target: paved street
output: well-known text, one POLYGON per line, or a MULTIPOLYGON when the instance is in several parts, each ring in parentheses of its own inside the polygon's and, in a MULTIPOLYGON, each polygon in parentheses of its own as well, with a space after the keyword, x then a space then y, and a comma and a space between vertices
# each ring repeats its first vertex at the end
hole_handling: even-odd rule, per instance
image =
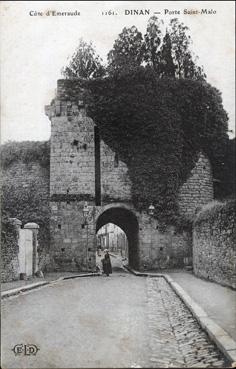
MULTIPOLYGON (((220 354, 207 338, 189 312, 171 289, 165 280, 161 278, 152 278, 136 277, 120 269, 115 265, 116 272, 109 277, 101 276, 66 280, 2 301, 2 368, 52 368, 101 367, 191 367, 221 367, 225 365, 220 354), (29 343, 36 344, 40 349, 36 356, 15 356, 11 349, 18 343, 29 343)), ((113 260, 113 265, 118 262, 113 260)))
POLYGON ((76 279, 63 281, 51 286, 25 294, 2 302, 2 342, 3 359, 2 363, 4 368, 21 367, 25 368, 30 367, 50 368, 57 367, 121 367, 138 365, 143 366, 148 362, 148 345, 147 317, 145 313, 146 303, 146 278, 137 278, 124 272, 114 274, 110 277, 97 277, 76 279), (35 343, 40 349, 36 356, 22 357, 15 357, 11 350, 17 343, 35 343))

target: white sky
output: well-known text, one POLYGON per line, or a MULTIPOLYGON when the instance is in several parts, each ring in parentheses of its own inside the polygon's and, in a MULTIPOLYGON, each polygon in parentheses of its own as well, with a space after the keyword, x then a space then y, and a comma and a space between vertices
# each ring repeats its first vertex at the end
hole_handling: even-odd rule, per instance
POLYGON ((234 129, 235 112, 234 107, 235 94, 234 57, 234 1, 109 1, 3 1, 1 7, 1 141, 14 140, 47 140, 50 136, 50 123, 44 112, 44 106, 49 104, 54 96, 57 81, 61 76, 60 69, 68 63, 68 56, 72 55, 81 37, 86 41, 93 41, 97 51, 104 59, 124 26, 129 27, 135 24, 144 35, 147 22, 155 10, 162 13, 158 16, 168 23, 170 18, 177 17, 189 27, 193 42, 193 50, 199 57, 208 77, 208 81, 222 92, 224 106, 229 115, 230 121, 230 129, 234 129), (31 10, 44 12, 48 10, 67 11, 79 11, 82 15, 74 17, 44 17, 28 15, 31 10), (202 9, 217 10, 215 15, 183 15, 183 9, 202 9), (151 9, 150 16, 124 15, 124 9, 151 9), (164 9, 181 10, 181 15, 164 15, 164 9), (102 11, 117 11, 117 16, 102 15, 102 11))

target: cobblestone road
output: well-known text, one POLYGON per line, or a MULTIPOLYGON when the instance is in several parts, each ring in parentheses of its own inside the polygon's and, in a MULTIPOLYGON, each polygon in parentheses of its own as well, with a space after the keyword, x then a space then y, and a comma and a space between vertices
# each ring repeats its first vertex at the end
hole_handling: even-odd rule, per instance
POLYGON ((148 303, 149 319, 150 341, 151 354, 150 359, 151 362, 150 367, 176 367, 180 368, 185 367, 196 367, 200 368, 211 367, 225 367, 226 363, 218 349, 212 344, 208 337, 200 327, 189 311, 163 278, 147 278, 148 303))
POLYGON ((162 278, 150 278, 136 277, 123 271, 118 271, 110 277, 97 277, 76 279, 64 281, 3 301, 2 306, 2 364, 4 368, 82 368, 131 367, 135 368, 148 367, 156 368, 161 367, 224 367, 225 363, 221 355, 202 330, 181 301, 162 278), (11 350, 17 343, 32 343, 38 345, 40 349, 36 356, 22 356, 15 357, 11 350))

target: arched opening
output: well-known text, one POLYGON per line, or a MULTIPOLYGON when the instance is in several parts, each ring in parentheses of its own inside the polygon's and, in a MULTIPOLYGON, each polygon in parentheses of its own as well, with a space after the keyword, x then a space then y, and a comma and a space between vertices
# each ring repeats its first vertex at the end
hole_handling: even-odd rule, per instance
POLYGON ((124 231, 118 226, 113 223, 107 223, 99 229, 96 235, 96 244, 97 248, 96 259, 96 267, 101 270, 103 269, 102 264, 102 260, 104 257, 104 253, 103 251, 107 249, 109 252, 112 263, 112 267, 113 271, 119 271, 123 270, 124 265, 128 265, 128 240, 126 235, 124 231))
POLYGON ((124 208, 119 207, 115 207, 110 209, 106 210, 98 217, 96 225, 96 233, 105 225, 111 223, 115 224, 117 226, 122 229, 122 230, 126 235, 128 243, 128 262, 129 266, 134 267, 132 268, 139 269, 139 258, 138 247, 139 249, 138 240, 138 232, 139 228, 137 219, 135 215, 131 211, 124 208))

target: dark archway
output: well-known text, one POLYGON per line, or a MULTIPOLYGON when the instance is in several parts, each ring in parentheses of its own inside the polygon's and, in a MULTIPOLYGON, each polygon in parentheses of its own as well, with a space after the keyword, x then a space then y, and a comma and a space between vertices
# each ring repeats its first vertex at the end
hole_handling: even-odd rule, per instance
POLYGON ((129 265, 137 270, 139 267, 139 239, 138 234, 139 228, 138 221, 135 215, 131 211, 124 208, 119 207, 110 208, 106 210, 98 217, 96 225, 96 232, 103 226, 108 223, 112 223, 120 227, 125 233, 127 237, 128 241, 128 247, 129 265))

